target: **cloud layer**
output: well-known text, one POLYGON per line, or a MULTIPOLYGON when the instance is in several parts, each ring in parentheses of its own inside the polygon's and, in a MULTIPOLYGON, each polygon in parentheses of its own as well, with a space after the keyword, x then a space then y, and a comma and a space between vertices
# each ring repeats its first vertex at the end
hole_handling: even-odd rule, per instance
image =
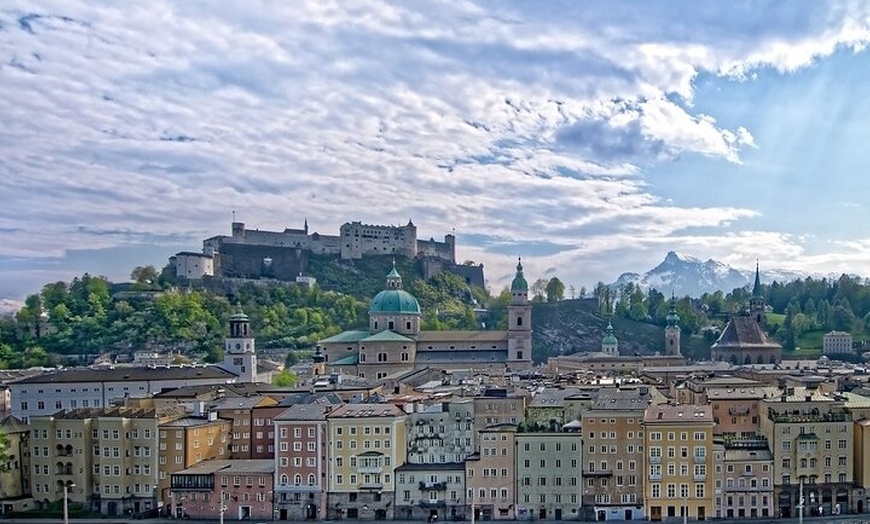
MULTIPOLYGON (((760 216, 735 197, 731 206, 674 205, 657 194, 647 168, 696 155, 716 164, 740 164, 745 151, 758 147, 750 128, 720 124, 718 117, 693 108, 698 75, 748 81, 760 70, 792 73, 841 49, 860 50, 870 39, 870 6, 862 2, 744 2, 618 2, 614 3, 462 2, 173 2, 157 0, 148 3, 10 0, 0 7, 0 178, 5 198, 0 210, 0 260, 62 259, 69 249, 107 249, 127 245, 189 245, 195 249, 203 237, 227 231, 232 209, 252 227, 281 228, 308 219, 313 228, 332 235, 342 222, 401 223, 412 217, 426 238, 457 230, 463 257, 486 262, 496 285, 509 274, 512 254, 541 253, 529 262, 541 272, 553 266, 569 281, 585 284, 615 278, 618 270, 641 270, 672 248, 746 265, 763 247, 791 260, 803 253, 797 234, 738 230, 735 223, 760 216)), ((858 241, 847 248, 865 265, 868 241, 858 241)))

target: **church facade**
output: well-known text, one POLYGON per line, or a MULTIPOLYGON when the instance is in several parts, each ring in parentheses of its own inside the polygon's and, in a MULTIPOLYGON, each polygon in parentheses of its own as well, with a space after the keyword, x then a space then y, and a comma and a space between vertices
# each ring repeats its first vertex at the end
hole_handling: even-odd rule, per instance
POLYGON ((765 305, 761 286, 759 269, 757 265, 753 290, 749 306, 749 315, 736 316, 731 318, 718 339, 711 347, 711 360, 729 362, 733 364, 774 364, 782 361, 782 346, 770 338, 764 330, 765 314, 765 305))
POLYGON ((427 367, 449 370, 473 370, 477 372, 505 372, 532 368, 531 347, 531 304, 528 298, 528 284, 524 277, 521 260, 511 285, 511 298, 508 307, 508 330, 502 331, 421 331, 421 309, 415 297, 402 288, 402 279, 394 266, 386 278, 386 288, 373 298, 370 305, 368 329, 347 331, 320 341, 316 349, 315 358, 319 373, 336 372, 377 380, 399 373, 427 367))

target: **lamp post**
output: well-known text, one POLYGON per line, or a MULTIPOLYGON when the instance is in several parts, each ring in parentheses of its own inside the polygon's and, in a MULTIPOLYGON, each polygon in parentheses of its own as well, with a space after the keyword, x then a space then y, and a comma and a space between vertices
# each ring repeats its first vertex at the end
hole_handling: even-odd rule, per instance
POLYGON ((71 483, 65 483, 63 493, 64 494, 63 501, 63 524, 69 524, 68 507, 68 494, 69 488, 74 487, 76 484, 69 482, 71 483))
POLYGON ((227 508, 225 504, 224 496, 224 492, 222 490, 220 493, 220 499, 219 514, 220 524, 224 524, 224 515, 227 508))

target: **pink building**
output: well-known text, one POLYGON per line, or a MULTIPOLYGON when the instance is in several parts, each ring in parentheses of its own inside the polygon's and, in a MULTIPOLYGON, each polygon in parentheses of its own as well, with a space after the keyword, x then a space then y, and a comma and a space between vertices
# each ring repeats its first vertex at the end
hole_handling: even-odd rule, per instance
POLYGON ((225 520, 272 520, 274 513, 273 488, 274 460, 208 460, 200 463, 193 467, 172 474, 170 489, 173 495, 173 503, 172 514, 194 519, 219 519, 223 510, 225 520), (224 502, 222 509, 221 498, 224 502))
POLYGON ((276 517, 280 520, 292 520, 321 519, 325 517, 327 456, 328 449, 326 415, 332 406, 324 404, 295 404, 274 418, 275 438, 275 450, 276 517))

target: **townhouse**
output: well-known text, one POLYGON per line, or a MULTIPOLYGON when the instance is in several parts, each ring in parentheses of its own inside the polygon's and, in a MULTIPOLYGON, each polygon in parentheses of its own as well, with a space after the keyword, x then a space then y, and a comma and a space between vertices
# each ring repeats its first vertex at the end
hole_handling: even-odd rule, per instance
POLYGON ((551 429, 539 424, 532 424, 530 428, 525 423, 520 425, 515 437, 516 441, 517 519, 564 520, 579 520, 582 515, 580 508, 582 484, 582 459, 583 439, 579 427, 564 428, 560 426, 551 429))
POLYGON ((326 511, 328 439, 326 416, 333 406, 319 403, 310 403, 281 408, 285 410, 274 418, 275 443, 275 485, 277 516, 278 520, 307 520, 324 518, 326 511))
POLYGON ((478 450, 465 460, 465 474, 470 517, 473 513, 475 519, 484 520, 507 520, 517 518, 516 501, 516 456, 515 441, 517 425, 508 423, 501 423, 478 429, 478 450))

